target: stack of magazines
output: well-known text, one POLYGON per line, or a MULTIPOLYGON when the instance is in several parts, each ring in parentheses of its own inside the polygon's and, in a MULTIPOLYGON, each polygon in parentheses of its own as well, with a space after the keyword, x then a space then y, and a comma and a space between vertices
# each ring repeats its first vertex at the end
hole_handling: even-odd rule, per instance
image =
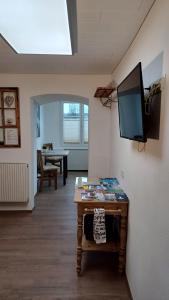
POLYGON ((118 178, 100 178, 97 180, 92 181, 85 177, 77 178, 77 183, 78 188, 82 189, 81 194, 81 199, 84 200, 89 200, 95 201, 93 200, 108 201, 128 201, 128 197, 127 196, 122 189, 117 179, 118 178))

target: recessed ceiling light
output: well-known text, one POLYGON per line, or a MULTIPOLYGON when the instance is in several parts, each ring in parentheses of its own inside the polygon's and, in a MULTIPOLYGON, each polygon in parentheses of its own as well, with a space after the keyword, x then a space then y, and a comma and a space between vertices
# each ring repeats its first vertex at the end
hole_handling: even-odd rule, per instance
POLYGON ((72 55, 71 37, 70 33, 67 2, 66 0, 0 0, 0 32, 2 36, 18 54, 53 54, 72 55))

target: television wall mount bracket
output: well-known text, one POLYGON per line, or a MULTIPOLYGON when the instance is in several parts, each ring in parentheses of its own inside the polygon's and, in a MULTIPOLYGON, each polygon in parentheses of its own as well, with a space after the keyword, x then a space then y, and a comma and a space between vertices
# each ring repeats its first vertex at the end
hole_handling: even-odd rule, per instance
POLYGON ((159 79, 159 80, 155 82, 147 88, 144 88, 145 91, 146 89, 145 97, 144 95, 145 105, 145 113, 146 115, 150 115, 151 113, 151 109, 152 101, 154 96, 161 93, 161 88, 162 90, 161 84, 161 80, 163 79, 159 79))
POLYGON ((102 103, 102 105, 111 109, 111 106, 113 102, 118 102, 117 99, 116 95, 113 96, 112 93, 116 91, 116 88, 112 87, 98 87, 96 90, 95 94, 94 95, 95 98, 99 98, 101 103, 102 103))
POLYGON ((160 123, 161 103, 161 95, 164 88, 165 83, 165 79, 163 76, 162 78, 154 82, 147 88, 144 96, 145 102, 145 124, 146 134, 147 138, 158 140, 160 137, 160 123))

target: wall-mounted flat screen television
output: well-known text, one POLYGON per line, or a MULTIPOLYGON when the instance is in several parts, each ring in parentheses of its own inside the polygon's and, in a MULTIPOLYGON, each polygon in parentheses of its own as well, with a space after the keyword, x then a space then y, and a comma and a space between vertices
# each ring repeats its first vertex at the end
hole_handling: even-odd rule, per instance
POLYGON ((129 74, 120 84, 117 88, 118 106, 119 116, 120 136, 127 139, 134 140, 142 142, 146 142, 145 128, 144 111, 144 92, 142 76, 142 70, 140 61, 137 65, 129 74))

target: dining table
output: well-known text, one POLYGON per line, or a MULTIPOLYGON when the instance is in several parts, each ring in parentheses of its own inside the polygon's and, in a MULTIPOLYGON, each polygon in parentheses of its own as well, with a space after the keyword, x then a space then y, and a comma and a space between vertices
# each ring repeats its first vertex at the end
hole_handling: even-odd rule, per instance
POLYGON ((55 149, 51 150, 43 149, 42 152, 42 156, 47 157, 58 156, 63 158, 63 185, 66 185, 66 181, 68 174, 68 156, 70 151, 69 150, 61 149, 55 149))

